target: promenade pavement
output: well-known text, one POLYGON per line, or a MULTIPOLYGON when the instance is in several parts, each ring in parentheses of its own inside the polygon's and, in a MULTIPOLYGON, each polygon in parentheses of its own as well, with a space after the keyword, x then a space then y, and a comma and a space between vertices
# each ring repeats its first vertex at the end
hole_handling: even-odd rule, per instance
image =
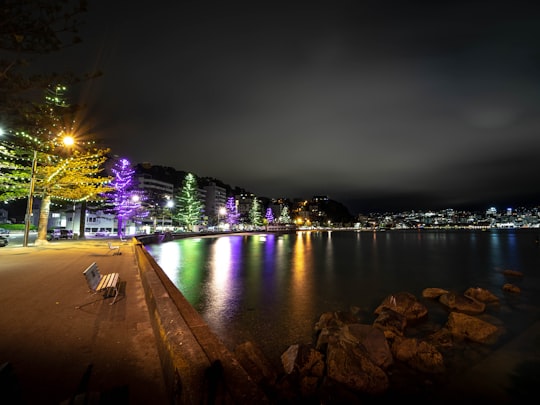
POLYGON ((42 246, 31 244, 27 247, 14 244, 0 248, 0 404, 61 404, 65 403, 136 404, 168 404, 161 366, 132 244, 113 239, 107 240, 91 239, 87 240, 54 241, 42 246), (118 272, 120 276, 120 292, 116 302, 109 306, 113 299, 90 293, 83 272, 92 262, 96 262, 102 273, 118 272), (107 245, 108 241, 121 246, 121 255, 114 255, 107 245))

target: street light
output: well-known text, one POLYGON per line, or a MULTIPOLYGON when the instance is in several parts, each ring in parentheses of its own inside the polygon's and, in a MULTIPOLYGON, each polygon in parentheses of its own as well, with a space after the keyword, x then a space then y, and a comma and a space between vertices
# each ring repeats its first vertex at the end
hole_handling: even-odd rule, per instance
MULTIPOLYGON (((174 205, 174 202, 168 198, 167 197, 167 201, 165 207, 166 208, 170 210, 174 205)), ((162 216, 162 233, 164 230, 164 223, 165 213, 165 209, 163 209, 162 216)))
POLYGON ((220 227, 220 219, 226 215, 226 208, 224 207, 220 207, 218 211, 218 230, 220 227))

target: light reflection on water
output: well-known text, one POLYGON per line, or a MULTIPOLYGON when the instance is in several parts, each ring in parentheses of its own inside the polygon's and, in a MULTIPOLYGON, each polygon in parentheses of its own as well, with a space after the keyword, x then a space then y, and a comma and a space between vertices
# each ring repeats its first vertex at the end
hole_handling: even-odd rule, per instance
POLYGON ((314 323, 323 312, 349 309, 355 305, 372 315, 372 311, 387 295, 400 291, 408 291, 420 298, 423 288, 438 287, 462 293, 469 287, 487 288, 502 300, 494 314, 518 333, 537 319, 539 302, 540 250, 535 242, 539 231, 408 231, 362 232, 327 231, 277 235, 228 235, 213 237, 183 239, 146 247, 149 252, 188 300, 230 349, 247 340, 256 342, 270 358, 277 359, 288 346, 295 343, 311 343, 314 323), (519 297, 508 297, 502 290, 502 285, 507 281, 502 273, 505 268, 525 272, 524 280, 510 280, 523 289, 519 297))

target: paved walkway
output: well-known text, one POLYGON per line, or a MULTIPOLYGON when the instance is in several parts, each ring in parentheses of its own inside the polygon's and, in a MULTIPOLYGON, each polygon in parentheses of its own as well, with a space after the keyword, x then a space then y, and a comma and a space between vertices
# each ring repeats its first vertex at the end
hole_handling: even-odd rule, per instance
POLYGON ((56 241, 43 246, 31 245, 27 247, 12 245, 0 248, 0 368, 0 404, 56 404, 67 403, 79 393, 90 393, 91 403, 110 404, 168 404, 155 340, 132 246, 112 239, 114 245, 121 245, 121 255, 112 255, 105 240, 94 240, 56 241), (91 262, 96 262, 102 273, 120 272, 121 284, 120 294, 115 305, 108 305, 113 299, 90 293, 82 273, 91 262))

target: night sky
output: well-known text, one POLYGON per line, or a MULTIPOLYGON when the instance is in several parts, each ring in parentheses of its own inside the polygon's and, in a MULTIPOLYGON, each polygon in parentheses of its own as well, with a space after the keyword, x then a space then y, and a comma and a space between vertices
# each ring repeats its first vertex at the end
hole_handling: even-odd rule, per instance
POLYGON ((83 119, 114 153, 135 163, 148 162, 215 178, 265 197, 309 198, 322 194, 345 204, 352 213, 386 210, 499 207, 540 204, 539 169, 540 133, 540 6, 534 2, 506 1, 355 1, 221 1, 137 2, 91 2, 81 33, 83 43, 63 53, 64 68, 102 69, 104 76, 81 86, 77 102, 89 105, 83 119))

